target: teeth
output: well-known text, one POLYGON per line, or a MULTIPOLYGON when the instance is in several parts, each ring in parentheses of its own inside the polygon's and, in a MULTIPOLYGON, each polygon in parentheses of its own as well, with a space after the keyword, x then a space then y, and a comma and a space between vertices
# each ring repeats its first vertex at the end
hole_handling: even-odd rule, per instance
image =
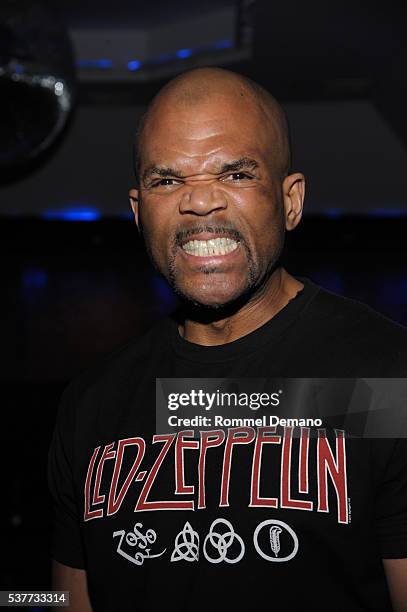
POLYGON ((182 248, 189 254, 197 256, 224 255, 233 251, 237 248, 238 244, 236 241, 229 238, 216 238, 208 240, 191 240, 184 244, 182 248))

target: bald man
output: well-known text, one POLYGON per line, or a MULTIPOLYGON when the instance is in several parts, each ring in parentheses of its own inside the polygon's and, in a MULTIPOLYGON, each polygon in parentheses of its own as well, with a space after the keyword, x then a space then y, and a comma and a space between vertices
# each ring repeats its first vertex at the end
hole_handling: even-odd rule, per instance
MULTIPOLYGON (((135 220, 153 265, 180 297, 177 311, 68 387, 61 402, 49 458, 49 482, 55 503, 54 588, 71 591, 71 610, 192 610, 259 609, 331 611, 407 611, 407 457, 405 439, 353 439, 344 427, 329 428, 328 414, 313 426, 215 426, 208 406, 194 411, 198 420, 181 419, 181 430, 173 428, 178 416, 168 418, 168 429, 157 431, 156 389, 188 387, 189 411, 204 397, 199 380, 270 381, 278 381, 282 388, 269 396, 272 414, 285 414, 279 393, 290 388, 285 379, 406 377, 406 330, 361 304, 327 292, 307 279, 290 275, 281 264, 285 232, 296 228, 302 216, 305 176, 291 170, 289 135, 284 112, 270 93, 248 79, 223 69, 204 68, 185 73, 168 83, 153 100, 140 125, 135 148, 136 185, 129 193, 135 220)), ((170 411, 186 405, 184 393, 172 393, 170 411)))

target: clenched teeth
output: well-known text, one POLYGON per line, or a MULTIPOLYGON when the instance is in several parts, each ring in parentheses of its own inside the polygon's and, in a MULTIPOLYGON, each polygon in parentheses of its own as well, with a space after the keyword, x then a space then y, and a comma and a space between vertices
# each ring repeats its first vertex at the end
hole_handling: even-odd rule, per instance
POLYGON ((214 238, 216 239, 204 240, 192 240, 182 245, 183 250, 187 252, 188 254, 198 256, 224 255, 233 251, 238 247, 238 242, 229 238, 214 238))

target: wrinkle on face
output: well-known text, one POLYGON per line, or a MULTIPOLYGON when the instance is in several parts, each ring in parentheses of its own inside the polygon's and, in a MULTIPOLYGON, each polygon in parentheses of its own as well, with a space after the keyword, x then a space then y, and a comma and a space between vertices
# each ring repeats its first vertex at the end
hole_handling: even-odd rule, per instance
MULTIPOLYGON (((221 138, 226 124, 234 123, 230 113, 231 105, 240 115, 241 126, 255 116, 261 127, 259 135, 269 146, 273 166, 280 178, 287 174, 290 166, 290 147, 287 122, 283 110, 275 99, 259 85, 240 75, 219 68, 201 68, 182 74, 171 81, 162 89, 153 101, 142 122, 139 135, 138 150, 142 152, 144 142, 151 144, 151 137, 154 133, 156 121, 161 123, 164 117, 171 121, 173 128, 177 126, 185 133, 184 144, 206 144, 210 138, 221 138), (210 114, 206 111, 211 108, 210 114)), ((200 152, 189 153, 184 149, 184 155, 193 159, 200 156, 200 152)), ((136 154, 138 169, 140 165, 139 154, 136 154)))
POLYGON ((219 146, 215 148, 203 153, 199 152, 194 153, 192 152, 185 152, 185 149, 181 150, 182 149, 173 149, 175 156, 179 158, 180 160, 185 158, 190 159, 200 159, 204 162, 210 157, 215 158, 217 154, 222 150, 219 146))
MULTIPOLYGON (((161 122, 154 121, 154 130, 146 130, 146 141, 148 145, 144 150, 144 168, 142 172, 143 179, 153 168, 173 169, 166 174, 181 178, 210 174, 214 177, 227 172, 250 171, 263 174, 266 168, 272 168, 272 153, 267 146, 267 142, 262 138, 260 125, 253 116, 249 121, 244 122, 245 116, 240 109, 231 108, 229 113, 225 116, 222 129, 214 135, 206 133, 207 123, 195 124, 198 134, 192 134, 185 127, 184 123, 178 124, 169 117, 163 117, 161 122), (231 165, 240 160, 247 160, 247 164, 234 167, 231 165), (167 134, 164 144, 162 133, 167 134), (227 115, 232 119, 227 123, 227 115), (255 132, 257 137, 252 138, 255 132)), ((209 106, 206 112, 210 112, 209 106)), ((161 172, 156 173, 163 176, 161 172)))
MULTIPOLYGON (((175 79, 164 88, 154 101, 143 122, 138 143, 140 155, 139 174, 150 166, 169 172, 169 176, 158 173, 147 186, 132 190, 132 204, 137 224, 154 266, 167 280, 179 296, 191 304, 210 313, 212 324, 219 320, 221 328, 227 313, 241 317, 241 310, 246 312, 241 328, 237 323, 230 327, 229 340, 239 337, 263 323, 278 310, 274 279, 279 270, 287 218, 291 214, 284 176, 289 164, 289 145, 280 108, 267 92, 260 93, 250 84, 243 84, 244 78, 224 70, 200 69, 175 79), (203 232, 210 234, 224 233, 240 242, 234 256, 213 262, 204 260, 199 263, 182 251, 181 239, 203 232), (245 157, 256 160, 248 177, 221 175, 222 165, 245 157), (175 180, 154 180, 161 177, 175 180), (221 316, 212 316, 216 310, 221 316)), ((214 335, 210 344, 221 344, 226 340, 213 329, 214 335)), ((194 339, 189 327, 184 327, 185 337, 194 339)))
POLYGON ((192 179, 200 177, 204 178, 208 174, 214 176, 224 175, 228 173, 251 172, 256 171, 256 175, 259 168, 259 164, 256 159, 245 156, 238 157, 232 160, 218 155, 208 160, 206 156, 202 158, 202 170, 188 174, 184 174, 183 171, 178 169, 177 165, 169 166, 152 165, 146 168, 143 177, 143 181, 156 177, 173 177, 185 179, 192 179))

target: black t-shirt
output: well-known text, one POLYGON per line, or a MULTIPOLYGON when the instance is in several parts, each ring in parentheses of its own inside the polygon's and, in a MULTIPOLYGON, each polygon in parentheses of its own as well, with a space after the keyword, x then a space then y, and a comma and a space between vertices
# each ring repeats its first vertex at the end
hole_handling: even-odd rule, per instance
POLYGON ((174 435, 155 435, 155 378, 244 377, 405 377, 407 368, 407 330, 357 302, 331 294, 303 278, 304 288, 276 316, 252 333, 222 346, 200 346, 180 337, 175 318, 162 319, 142 339, 132 342, 69 386, 62 398, 49 457, 49 482, 55 505, 55 532, 52 557, 67 566, 87 569, 89 591, 95 611, 205 610, 258 609, 333 611, 392 610, 381 558, 407 558, 407 448, 405 439, 347 439, 336 432, 336 438, 317 448, 317 439, 312 437, 300 447, 301 439, 293 439, 288 448, 278 427, 259 448, 255 439, 231 445, 215 434, 203 441, 174 435))

